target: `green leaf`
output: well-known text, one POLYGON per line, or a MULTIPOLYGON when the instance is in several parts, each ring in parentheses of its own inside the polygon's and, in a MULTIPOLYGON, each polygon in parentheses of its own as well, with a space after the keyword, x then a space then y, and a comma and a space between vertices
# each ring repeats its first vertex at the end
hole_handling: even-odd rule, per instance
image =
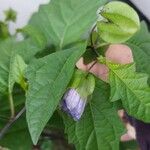
POLYGON ((29 134, 27 128, 25 129, 10 133, 6 135, 5 136, 0 142, 0 145, 8 148, 11 150, 27 150, 32 149, 32 142, 29 134))
MULTIPOLYGON (((14 86, 13 92, 13 96, 15 109, 16 112, 20 110, 24 105, 25 101, 25 95, 23 90, 19 87, 14 86)), ((8 95, 6 95, 1 97, 0 98, 0 121, 3 120, 9 120, 10 116, 10 109, 9 104, 8 95)), ((1 129, 1 125, 0 127, 1 129)))
POLYGON ((92 96, 92 98, 89 102, 83 115, 83 116, 79 122, 74 122, 69 116, 63 115, 65 127, 65 132, 67 133, 69 140, 69 142, 75 144, 77 150, 92 150, 90 149, 99 150, 119 150, 119 145, 120 137, 123 131, 122 125, 120 120, 117 114, 117 112, 114 106, 113 107, 113 103, 109 102, 109 88, 108 84, 104 83, 104 82, 97 79, 96 81, 96 85, 95 90, 92 96))
POLYGON ((59 49, 61 49, 65 46, 80 40, 84 38, 88 38, 84 34, 89 30, 96 19, 96 12, 99 7, 107 1, 105 0, 56 0, 52 0, 49 4, 41 6, 40 7, 38 12, 34 14, 29 22, 29 25, 34 26, 32 27, 36 29, 40 32, 44 34, 46 39, 47 39, 47 45, 51 44, 55 46, 59 49))
POLYGON ((26 84, 24 79, 25 75, 25 70, 27 66, 27 65, 24 61, 20 55, 15 55, 10 68, 10 74, 9 72, 10 80, 10 88, 11 90, 9 91, 12 91, 13 86, 15 82, 21 85, 21 86, 25 91, 26 87, 26 84))
POLYGON ((37 30, 34 26, 28 25, 23 28, 21 29, 18 29, 18 32, 21 32, 30 37, 31 37, 33 43, 35 44, 42 49, 44 49, 47 43, 46 42, 47 39, 45 37, 43 32, 39 30, 37 30))
POLYGON ((136 118, 145 122, 150 122, 150 89, 148 86, 147 81, 148 77, 146 74, 138 73, 135 72, 135 65, 133 64, 124 65, 112 64, 110 63, 106 66, 108 66, 110 71, 109 76, 109 80, 111 87, 111 101, 113 101, 121 99, 122 101, 123 106, 130 115, 135 117, 136 118))
MULTIPOLYGON (((8 131, 0 141, 0 144, 1 146, 9 148, 11 150, 28 150, 32 149, 32 143, 29 132, 28 132, 27 128, 27 124, 25 118, 25 116, 24 116, 20 118, 19 118, 8 131)), ((0 127, 2 123, 0 120, 0 127)), ((4 128, 4 125, 3 126, 4 128)))
POLYGON ((12 68, 12 63, 16 54, 20 55, 27 63, 32 59, 38 50, 39 52, 39 48, 31 43, 30 40, 30 39, 25 40, 20 42, 16 42, 15 39, 8 39, 0 43, 0 94, 7 94, 8 92, 8 86, 9 88, 9 92, 13 91, 12 90, 11 76, 10 71, 12 68))
POLYGON ((138 15, 132 7, 125 3, 116 1, 112 1, 114 2, 109 2, 109 3, 105 5, 100 13, 104 18, 103 20, 99 21, 97 25, 98 27, 99 36, 105 41, 109 43, 119 43, 124 42, 130 38, 137 32, 140 27, 140 23, 138 15))
POLYGON ((3 40, 7 39, 10 35, 8 29, 8 25, 5 23, 0 21, 0 41, 3 40))
POLYGON ((36 144, 41 133, 43 129, 55 110, 62 96, 63 95, 68 84, 74 71, 75 64, 84 52, 86 48, 86 44, 82 42, 82 43, 77 44, 75 47, 54 53, 40 59, 38 59, 31 64, 27 68, 27 73, 26 73, 29 85, 29 88, 27 94, 26 108, 27 112, 27 120, 30 133, 34 144, 36 144))
MULTIPOLYGON (((141 27, 140 31, 135 34, 135 36, 134 36, 129 40, 125 43, 132 49, 132 50, 134 58, 134 60, 136 63, 136 70, 143 73, 147 73, 149 76, 150 78, 150 67, 148 67, 150 62, 150 49, 149 51, 150 45, 150 34, 147 28, 147 26, 145 22, 143 22, 141 23, 141 27)), ((150 80, 148 81, 149 85, 150 85, 150 80)))
POLYGON ((5 21, 10 21, 15 22, 17 17, 17 12, 11 8, 7 9, 9 10, 4 11, 5 17, 5 21))

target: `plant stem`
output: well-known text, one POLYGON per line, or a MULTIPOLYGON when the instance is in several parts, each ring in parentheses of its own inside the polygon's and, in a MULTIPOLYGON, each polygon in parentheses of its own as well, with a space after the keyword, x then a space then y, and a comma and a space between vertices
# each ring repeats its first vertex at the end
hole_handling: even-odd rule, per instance
POLYGON ((89 74, 91 69, 92 69, 97 62, 97 60, 95 60, 88 70, 88 72, 87 72, 86 76, 87 78, 89 74))
POLYGON ((11 113, 11 118, 14 118, 15 114, 14 104, 13 99, 12 93, 9 92, 9 100, 11 113))
POLYGON ((97 60, 95 60, 88 70, 88 72, 92 69, 97 62, 97 60))
POLYGON ((4 135, 12 125, 16 120, 20 118, 25 111, 25 107, 23 107, 18 113, 16 116, 9 120, 9 121, 0 132, 0 141, 4 135))
POLYGON ((96 27, 96 24, 95 24, 92 29, 90 35, 91 46, 94 47, 93 37, 93 33, 96 27))
POLYGON ((109 45, 109 43, 102 43, 98 45, 95 49, 101 48, 101 47, 109 45))

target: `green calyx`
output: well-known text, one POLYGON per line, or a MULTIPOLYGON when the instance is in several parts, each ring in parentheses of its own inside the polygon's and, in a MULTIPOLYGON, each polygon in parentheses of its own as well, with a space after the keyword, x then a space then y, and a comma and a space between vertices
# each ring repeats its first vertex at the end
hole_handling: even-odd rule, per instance
POLYGON ((87 97, 93 93, 95 86, 95 79, 93 75, 86 72, 80 70, 76 70, 70 83, 70 84, 69 88, 73 88, 77 90, 77 91, 83 99, 87 99, 87 97))

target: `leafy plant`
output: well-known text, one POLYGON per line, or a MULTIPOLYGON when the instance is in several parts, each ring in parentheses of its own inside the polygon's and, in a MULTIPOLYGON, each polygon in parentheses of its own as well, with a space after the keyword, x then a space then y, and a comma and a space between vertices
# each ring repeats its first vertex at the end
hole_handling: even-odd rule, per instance
MULTIPOLYGON (((61 149, 73 149, 74 146, 78 150, 111 150, 120 150, 120 138, 125 130, 117 114, 117 110, 116 104, 120 103, 121 107, 130 115, 144 122, 150 123, 150 89, 148 84, 148 80, 150 72, 149 66, 150 58, 149 48, 150 44, 150 34, 144 22, 140 23, 139 18, 135 10, 126 4, 118 1, 108 3, 104 0, 52 0, 49 4, 40 6, 39 10, 32 16, 27 26, 17 30, 16 34, 20 32, 24 37, 22 41, 16 41, 16 35, 13 36, 6 32, 1 36, 0 49, 0 114, 4 120, 8 117, 8 122, 4 121, 0 121, 1 130, 0 135, 1 140, 0 145, 13 149, 31 149, 34 145, 43 149, 52 148, 57 145, 58 139, 62 141, 62 145, 61 149), (103 55, 107 48, 111 43, 122 43, 128 45, 132 50, 134 58, 134 63, 122 65, 111 62, 103 55), (108 81, 103 81, 90 73, 90 69, 97 63, 103 63, 109 70, 108 81), (78 70, 76 66, 77 61, 83 56, 87 62, 94 62, 87 71, 78 70), (18 142, 12 139, 16 135, 22 142, 18 142), (26 118, 22 116, 26 108, 26 118), (68 145, 67 139, 69 143, 74 145, 68 145), (26 146, 24 146, 24 141, 26 141, 26 146), (48 138, 52 138, 50 142, 48 138), (20 124, 21 119, 23 120, 20 124), (7 132, 10 127, 11 129, 7 132)), ((15 21, 16 17, 14 11, 10 10, 6 12, 6 21, 10 20, 15 21)), ((8 31, 7 26, 0 26, 0 31, 4 31, 8 31)))

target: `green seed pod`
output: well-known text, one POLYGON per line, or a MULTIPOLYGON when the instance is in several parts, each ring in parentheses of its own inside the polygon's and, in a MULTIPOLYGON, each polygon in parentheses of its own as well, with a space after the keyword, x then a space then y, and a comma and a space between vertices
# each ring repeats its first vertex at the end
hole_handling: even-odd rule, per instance
POLYGON ((103 18, 103 20, 99 21, 97 24, 98 32, 101 38, 105 41, 109 43, 121 43, 126 41, 131 37, 139 30, 140 26, 139 16, 138 15, 134 9, 127 4, 122 2, 114 1, 105 5, 101 12, 100 13, 103 18))

